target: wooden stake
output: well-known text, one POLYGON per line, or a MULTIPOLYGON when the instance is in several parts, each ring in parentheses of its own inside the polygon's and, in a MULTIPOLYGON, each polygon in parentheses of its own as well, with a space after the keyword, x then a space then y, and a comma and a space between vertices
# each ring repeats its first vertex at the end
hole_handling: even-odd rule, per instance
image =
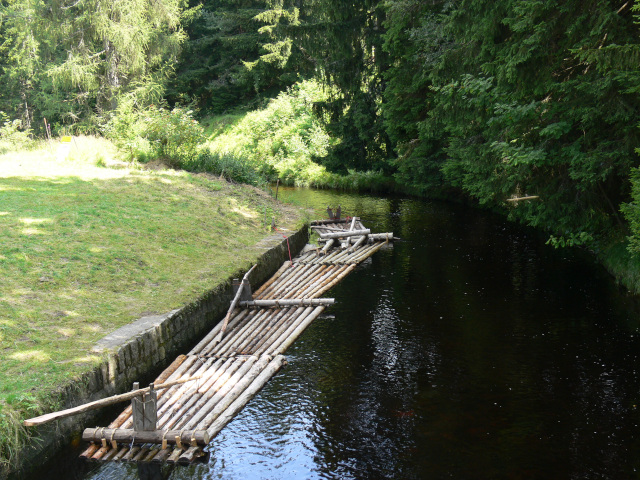
POLYGON ((249 275, 257 265, 255 265, 243 276, 241 288, 239 288, 231 304, 223 323, 220 331, 215 339, 213 343, 216 344, 221 341, 226 329, 231 314, 235 308, 241 297, 243 293, 243 287, 246 281, 248 284, 248 279, 249 275))

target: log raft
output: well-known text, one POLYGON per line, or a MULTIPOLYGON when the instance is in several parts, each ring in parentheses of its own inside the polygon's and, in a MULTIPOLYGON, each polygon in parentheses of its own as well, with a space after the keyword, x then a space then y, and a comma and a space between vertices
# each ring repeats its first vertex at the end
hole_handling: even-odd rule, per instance
POLYGON ((91 443, 80 456, 90 461, 189 464, 206 458, 206 446, 286 362, 283 353, 334 300, 321 297, 361 263, 394 238, 393 233, 373 234, 356 218, 322 220, 312 222, 312 227, 326 242, 323 249, 307 249, 291 261, 286 261, 279 270, 255 292, 251 293, 245 277, 234 300, 224 320, 214 327, 188 354, 179 356, 155 381, 156 388, 138 389, 122 396, 118 400, 134 398, 143 403, 150 390, 157 391, 153 412, 155 424, 151 431, 137 431, 132 405, 126 407, 120 415, 106 427, 91 428, 84 430, 83 439, 91 443))

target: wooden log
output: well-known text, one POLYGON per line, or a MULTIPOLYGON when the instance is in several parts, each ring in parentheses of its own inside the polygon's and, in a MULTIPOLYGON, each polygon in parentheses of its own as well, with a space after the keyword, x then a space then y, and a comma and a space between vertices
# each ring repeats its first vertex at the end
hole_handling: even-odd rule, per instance
POLYGON ((100 442, 105 438, 108 442, 115 441, 120 444, 135 444, 139 445, 148 444, 162 444, 165 440, 167 444, 174 445, 179 443, 189 445, 193 445, 194 441, 197 445, 205 446, 209 443, 210 438, 206 430, 168 430, 138 431, 131 429, 86 428, 83 432, 82 439, 89 442, 100 442))
POLYGON ((175 448, 167 460, 167 464, 171 464, 175 463, 183 452, 183 449, 179 448, 175 448))
POLYGON ((240 396, 247 387, 265 368, 269 364, 270 357, 264 356, 253 364, 250 370, 229 389, 224 394, 217 398, 213 398, 209 405, 214 405, 212 409, 208 411, 205 417, 201 419, 196 428, 198 430, 206 428, 223 412, 224 412, 233 401, 240 396))
MULTIPOLYGON (((186 361, 171 375, 170 380, 174 380, 182 378, 194 376, 198 372, 202 365, 202 361, 200 357, 190 355, 186 361)), ((182 384, 177 384, 168 389, 160 390, 158 409, 158 414, 160 414, 166 403, 173 398, 174 394, 182 388, 182 384)), ((121 428, 133 428, 133 417, 129 416, 126 421, 119 426, 121 428)), ((109 427, 114 428, 111 424, 109 427)))
POLYGON ((120 449, 118 448, 111 448, 100 460, 104 462, 110 461, 119 453, 120 449))
POLYGON ((245 308, 252 307, 261 307, 265 308, 274 307, 279 308, 296 306, 314 306, 323 305, 327 306, 335 304, 335 298, 311 299, 306 299, 302 298, 300 299, 283 299, 279 300, 275 299, 269 299, 241 302, 240 306, 245 308))
POLYGON ((156 455, 160 450, 161 449, 154 448, 150 448, 146 455, 142 457, 139 461, 141 463, 147 463, 151 462, 156 455))
POLYGON ((214 344, 218 343, 221 341, 226 329, 227 325, 232 313, 240 299, 243 293, 245 283, 249 281, 248 279, 249 275, 257 265, 254 265, 243 277, 241 286, 238 290, 232 302, 226 315, 221 328, 218 334, 214 340, 214 344))
POLYGON ((361 246, 368 241, 368 237, 369 236, 365 235, 357 239, 357 240, 354 245, 351 246, 348 250, 350 253, 355 251, 356 250, 361 246))
MULTIPOLYGON (((313 311, 314 307, 306 307, 304 311, 292 318, 290 322, 287 322, 283 325, 278 330, 268 341, 263 343, 256 351, 256 355, 267 355, 272 356, 272 353, 275 347, 281 343, 296 327, 301 322, 305 320, 313 311)), ((323 309, 326 307, 315 307, 323 309)))
POLYGON ((267 298, 275 296, 274 294, 277 289, 281 288, 282 285, 285 285, 292 280, 295 276, 300 274, 301 269, 305 269, 305 265, 294 265, 294 267, 289 269, 281 277, 277 282, 273 284, 261 294, 260 298, 267 298))
POLYGON ((320 314, 324 311, 324 307, 318 307, 306 318, 301 322, 297 326, 271 353, 275 355, 279 355, 285 352, 289 347, 320 314))
POLYGON ((336 276, 340 274, 345 267, 343 266, 325 266, 326 270, 325 274, 310 285, 301 292, 301 296, 308 298, 316 298, 326 291, 325 285, 333 279, 336 276))
MULTIPOLYGON (((244 327, 246 323, 250 321, 250 316, 248 310, 242 310, 230 321, 229 326, 230 330, 236 331, 244 327)), ((214 350, 219 350, 221 345, 224 345, 226 338, 224 338, 219 344, 214 342, 212 338, 211 338, 206 346, 201 350, 200 355, 211 355, 214 350)))
POLYGON ((269 318, 268 322, 262 330, 260 334, 246 339, 244 343, 240 346, 241 350, 240 351, 245 354, 253 354, 256 350, 259 343, 263 340, 269 339, 282 325, 287 323, 292 316, 291 313, 298 309, 293 308, 289 309, 284 309, 279 311, 279 313, 269 318))
MULTIPOLYGON (((152 390, 149 387, 106 398, 61 411, 51 413, 25 420, 24 423, 25 426, 35 426, 45 424, 55 420, 86 412, 92 410, 101 408, 128 400, 149 392, 152 390)), ((179 380, 158 385, 154 385, 154 389, 158 390, 168 388, 175 385, 196 380, 200 377, 193 377, 185 379, 179 380)))
POLYGON ((282 366, 285 362, 284 356, 280 355, 272 360, 265 368, 248 386, 239 397, 234 400, 217 418, 207 430, 211 438, 215 437, 219 432, 246 404, 282 366))
POLYGON ((329 250, 333 247, 336 242, 336 240, 334 239, 329 239, 324 246, 321 251, 323 255, 326 255, 329 250))
POLYGON ((254 338, 247 346, 248 351, 254 354, 263 351, 263 345, 269 345, 277 338, 281 335, 283 331, 287 329, 290 324, 294 322, 297 317, 304 311, 304 308, 300 307, 295 309, 289 309, 285 315, 267 332, 261 337, 254 338))
POLYGON ((145 446, 143 446, 134 457, 130 458, 132 462, 138 462, 140 461, 147 456, 150 450, 150 448, 145 446))
POLYGON ((191 463, 200 457, 205 455, 201 448, 197 447, 191 447, 179 456, 177 463, 183 465, 187 465, 191 463))
MULTIPOLYGON (((186 385, 182 385, 181 387, 173 391, 171 395, 164 401, 158 410, 158 429, 164 428, 166 422, 180 407, 176 405, 185 394, 188 393, 189 389, 186 385)), ((214 363, 220 361, 214 358, 208 358, 198 369, 196 373, 199 375, 203 375, 209 371, 209 376, 211 373, 210 368, 214 363)))
MULTIPOLYGON (((169 429, 184 422, 183 419, 189 417, 192 412, 190 412, 190 407, 202 398, 206 392, 197 391, 190 395, 183 395, 176 404, 174 408, 163 417, 161 425, 163 429, 169 429)), ((235 359, 226 360, 216 375, 216 380, 210 384, 208 390, 213 389, 214 393, 218 389, 221 382, 224 383, 229 378, 245 363, 243 359, 235 359)))
POLYGON ((287 269, 291 268, 291 262, 285 261, 275 274, 271 276, 271 278, 266 281, 255 293, 254 291, 254 297, 257 298, 272 284, 280 278, 280 277, 287 269))
POLYGON ((330 289, 339 282, 349 273, 357 266, 355 265, 349 265, 344 269, 334 278, 315 293, 313 296, 316 297, 321 295, 330 289))
POLYGON ((360 230, 348 231, 320 234, 319 235, 321 239, 334 239, 347 237, 354 236, 358 236, 372 233, 371 232, 370 229, 363 229, 365 230, 360 230))
POLYGON ((122 447, 118 453, 118 454, 113 457, 112 461, 121 461, 124 456, 129 452, 130 448, 129 446, 125 446, 123 447, 122 447))
POLYGON ((274 309, 270 310, 268 315, 264 318, 259 329, 256 329, 255 334, 247 335, 235 346, 236 351, 244 355, 249 355, 253 353, 253 350, 248 346, 253 344, 261 338, 268 337, 287 316, 287 312, 296 309, 294 308, 284 308, 280 309, 274 309))
POLYGON ((142 448, 138 446, 134 446, 124 455, 126 456, 122 457, 122 461, 127 462, 131 462, 135 457, 141 449, 142 448))
POLYGON ((235 332, 234 336, 229 336, 216 352, 220 355, 229 355, 235 353, 237 353, 235 349, 237 345, 246 335, 250 334, 260 327, 262 319, 269 315, 268 310, 259 310, 257 314, 253 312, 248 316, 249 320, 241 330, 235 332))
POLYGON ((169 456, 170 456, 173 451, 173 448, 165 448, 160 450, 152 460, 151 462, 160 464, 164 463, 169 456))
MULTIPOLYGON (((208 334, 189 352, 191 355, 195 355, 202 354, 205 347, 211 343, 214 338, 218 335, 222 326, 222 322, 218 322, 208 334)), ((239 315, 243 315, 243 312, 239 312, 238 315, 232 316, 232 317, 227 328, 233 329, 237 323, 242 318, 238 318, 239 315)))
MULTIPOLYGON (((281 345, 285 344, 290 340, 292 335, 297 334, 289 344, 290 345, 301 332, 298 330, 301 325, 308 324, 309 319, 313 320, 315 318, 326 308, 321 306, 307 312, 305 312, 305 315, 298 319, 276 340, 266 349, 264 353, 274 356, 276 355, 275 353, 281 345)), ((283 353, 285 351, 280 349, 279 354, 283 353)))
MULTIPOLYGON (((342 241, 342 247, 343 249, 348 248, 351 242, 353 237, 347 237, 346 239, 342 241)), ((349 230, 350 231, 354 231, 355 229, 356 219, 355 216, 352 220, 349 230)))
MULTIPOLYGON (((371 243, 379 241, 391 241, 400 240, 400 238, 393 236, 393 232, 387 232, 385 233, 374 233, 368 234, 368 240, 367 238, 368 243, 371 243)), ((324 238, 320 238, 318 241, 319 243, 323 243, 328 240, 324 238)))
POLYGON ((95 444, 90 444, 80 455, 80 457, 89 460, 92 455, 100 448, 99 446, 95 444))
POLYGON ((337 228, 325 226, 319 225, 321 226, 311 226, 312 229, 317 230, 322 230, 322 232, 318 232, 318 233, 339 232, 349 231, 345 228, 337 228))
POLYGON ((531 200, 541 198, 537 195, 531 195, 533 196, 529 196, 510 198, 505 201, 512 202, 516 202, 524 200, 531 200))
POLYGON ((223 383, 212 390, 204 397, 198 403, 196 407, 195 414, 185 422, 181 422, 179 428, 191 429, 195 429, 208 414, 212 411, 222 398, 228 394, 240 380, 250 376, 249 372, 253 371, 253 368, 259 357, 253 357, 246 361, 244 365, 223 383))
POLYGON ((382 242, 378 242, 371 245, 368 249, 364 249, 354 257, 353 262, 359 263, 363 261, 367 258, 371 256, 386 244, 382 242))
POLYGON ((309 223, 313 226, 314 225, 321 225, 334 224, 343 223, 347 223, 351 220, 344 218, 346 219, 333 219, 315 220, 309 223))
POLYGON ((93 461, 99 461, 109 452, 110 448, 109 446, 102 446, 94 453, 90 459, 93 461))

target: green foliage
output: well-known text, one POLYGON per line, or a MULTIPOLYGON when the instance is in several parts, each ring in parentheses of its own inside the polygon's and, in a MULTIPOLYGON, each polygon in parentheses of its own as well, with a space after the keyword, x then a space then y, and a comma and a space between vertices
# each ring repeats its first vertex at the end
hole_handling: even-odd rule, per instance
POLYGON ((387 73, 385 124, 398 149, 398 180, 428 194, 452 194, 451 189, 488 207, 506 212, 511 218, 542 228, 554 234, 550 242, 560 245, 593 244, 597 236, 622 223, 617 209, 629 194, 629 171, 635 161, 634 147, 640 142, 634 119, 639 108, 637 65, 623 56, 637 50, 640 37, 630 12, 605 0, 559 2, 515 0, 497 3, 486 0, 419 2, 415 0, 388 1, 385 47, 395 60, 387 73), (539 200, 508 203, 507 198, 538 194, 539 200))
POLYGON ((201 150, 200 154, 191 160, 183 164, 183 168, 196 172, 205 172, 217 175, 226 179, 232 182, 242 183, 257 186, 263 186, 267 184, 267 179, 259 173, 251 162, 244 158, 236 156, 230 153, 221 153, 213 152, 205 148, 201 150))
POLYGON ((251 165, 262 176, 274 181, 278 178, 287 183, 301 185, 311 185, 325 174, 325 169, 313 161, 319 158, 325 157, 333 142, 313 112, 313 103, 324 95, 322 88, 316 82, 303 82, 272 100, 265 109, 248 113, 230 129, 210 141, 208 147, 214 156, 221 158, 235 157, 242 163, 251 165))
POLYGON ((629 227, 631 234, 628 238, 629 243, 628 248, 630 252, 637 256, 640 256, 640 169, 636 167, 637 168, 632 169, 631 176, 632 191, 631 194, 631 201, 622 205, 621 210, 629 224, 629 227))
POLYGON ((105 135, 112 140, 126 155, 128 160, 146 162, 153 160, 161 160, 176 168, 181 168, 194 162, 199 155, 199 147, 205 140, 203 127, 193 117, 193 111, 178 107, 170 110, 153 106, 141 111, 125 108, 118 109, 118 114, 113 116, 104 128, 105 135))
POLYGON ((258 105, 262 99, 274 97, 299 79, 297 72, 286 65, 291 48, 290 41, 271 42, 269 33, 261 27, 267 2, 263 0, 205 0, 198 16, 187 28, 189 38, 176 69, 177 73, 168 90, 169 102, 195 102, 200 110, 212 113, 221 113, 247 104, 258 105))
POLYGON ((30 135, 31 134, 30 129, 21 129, 22 124, 22 120, 10 120, 8 116, 4 112, 0 111, 0 155, 9 151, 16 151, 28 147, 32 142, 30 135))
POLYGON ((77 2, 44 2, 40 0, 6 0, 0 12, 0 78, 4 87, 0 93, 0 108, 14 117, 20 118, 26 128, 42 128, 44 117, 58 130, 72 130, 76 132, 96 131, 101 119, 117 107, 123 98, 134 96, 138 106, 158 101, 158 87, 162 90, 186 36, 181 26, 182 22, 193 16, 194 11, 186 8, 185 0, 174 0, 159 2, 147 0, 89 0, 77 2))
MULTIPOLYGON (((382 48, 383 21, 385 13, 383 0, 368 0, 356 2, 341 2, 322 0, 301 3, 287 0, 274 0, 271 9, 257 18, 267 23, 263 30, 269 33, 269 47, 275 49, 280 45, 291 45, 290 49, 282 49, 279 58, 286 59, 289 69, 297 71, 305 78, 320 77, 329 88, 330 95, 315 104, 316 112, 330 134, 341 141, 335 145, 318 161, 330 171, 346 174, 349 169, 368 170, 391 170, 387 160, 392 154, 392 148, 383 126, 382 115, 382 94, 384 87, 383 73, 387 66, 387 57, 382 48)), ((272 52, 268 51, 262 58, 270 61, 272 52)))

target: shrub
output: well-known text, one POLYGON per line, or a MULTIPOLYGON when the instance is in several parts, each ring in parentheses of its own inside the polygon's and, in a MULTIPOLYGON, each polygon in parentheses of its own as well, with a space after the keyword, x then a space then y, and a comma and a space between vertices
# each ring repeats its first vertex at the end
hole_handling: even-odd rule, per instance
POLYGON ((9 118, 4 112, 0 111, 0 154, 6 153, 6 152, 19 150, 28 147, 32 143, 30 129, 21 129, 22 124, 21 120, 10 120, 9 118))
POLYGON ((186 164, 195 162, 200 154, 199 147, 205 140, 204 129, 193 117, 193 112, 181 107, 177 107, 171 110, 152 106, 143 111, 136 110, 129 105, 124 104, 104 127, 104 133, 109 138, 125 153, 129 161, 139 161, 144 163, 157 159, 165 161, 172 167, 181 168, 186 164))

